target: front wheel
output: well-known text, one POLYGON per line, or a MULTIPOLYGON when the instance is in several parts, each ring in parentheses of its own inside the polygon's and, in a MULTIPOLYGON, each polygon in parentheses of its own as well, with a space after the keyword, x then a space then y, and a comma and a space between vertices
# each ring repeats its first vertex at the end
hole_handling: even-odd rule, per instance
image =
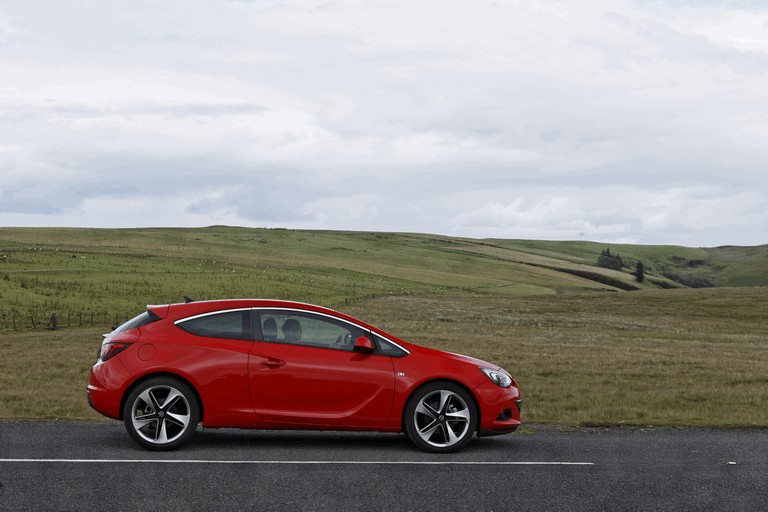
POLYGON ((477 423, 477 415, 473 400, 467 391, 458 385, 448 382, 435 382, 418 389, 409 399, 404 410, 404 429, 409 439, 422 450, 430 452, 451 452, 459 449, 470 441, 476 429, 477 423))
POLYGON ((123 414, 126 430, 133 440, 143 447, 153 450, 173 450, 190 439, 196 429, 199 418, 199 406, 195 395, 189 386, 175 379, 167 377, 160 377, 147 380, 134 389, 126 399, 123 414))

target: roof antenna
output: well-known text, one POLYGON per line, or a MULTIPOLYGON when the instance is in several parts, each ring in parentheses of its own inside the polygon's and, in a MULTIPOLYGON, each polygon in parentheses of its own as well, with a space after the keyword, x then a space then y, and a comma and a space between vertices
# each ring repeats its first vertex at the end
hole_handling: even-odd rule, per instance
POLYGON ((194 302, 194 299, 191 298, 185 295, 184 296, 184 301, 185 303, 189 303, 194 302))

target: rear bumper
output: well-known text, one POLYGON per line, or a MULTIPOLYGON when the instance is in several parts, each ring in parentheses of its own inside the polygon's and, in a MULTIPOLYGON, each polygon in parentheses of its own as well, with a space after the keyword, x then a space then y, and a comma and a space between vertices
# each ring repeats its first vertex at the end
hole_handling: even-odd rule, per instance
POLYGON ((88 403, 94 410, 107 417, 115 419, 120 419, 120 415, 119 411, 120 407, 119 398, 116 403, 111 397, 111 393, 105 389, 90 385, 86 389, 88 403))
POLYGON ((91 368, 89 376, 89 384, 87 388, 87 401, 92 408, 104 416, 115 419, 120 419, 121 413, 121 402, 124 390, 123 385, 130 381, 130 374, 116 356, 105 363, 99 361, 91 368))

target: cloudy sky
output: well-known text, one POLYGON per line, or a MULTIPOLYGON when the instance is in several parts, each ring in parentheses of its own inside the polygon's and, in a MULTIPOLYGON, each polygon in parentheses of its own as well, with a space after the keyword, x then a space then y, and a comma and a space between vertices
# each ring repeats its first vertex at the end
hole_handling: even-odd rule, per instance
POLYGON ((104 227, 237 225, 241 226, 424 232, 460 236, 595 241, 699 246, 768 244, 768 2, 761 0, 589 0, 574 2, 515 0, 179 0, 145 1, 0 0, 0 226, 81 226, 104 227))

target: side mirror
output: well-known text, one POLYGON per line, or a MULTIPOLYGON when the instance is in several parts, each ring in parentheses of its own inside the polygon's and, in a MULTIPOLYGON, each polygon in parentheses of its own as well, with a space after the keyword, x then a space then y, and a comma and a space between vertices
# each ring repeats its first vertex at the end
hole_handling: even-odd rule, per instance
POLYGON ((376 351, 376 347, 374 343, 369 339, 365 337, 361 337, 356 340, 354 347, 354 351, 365 354, 371 354, 376 351))

